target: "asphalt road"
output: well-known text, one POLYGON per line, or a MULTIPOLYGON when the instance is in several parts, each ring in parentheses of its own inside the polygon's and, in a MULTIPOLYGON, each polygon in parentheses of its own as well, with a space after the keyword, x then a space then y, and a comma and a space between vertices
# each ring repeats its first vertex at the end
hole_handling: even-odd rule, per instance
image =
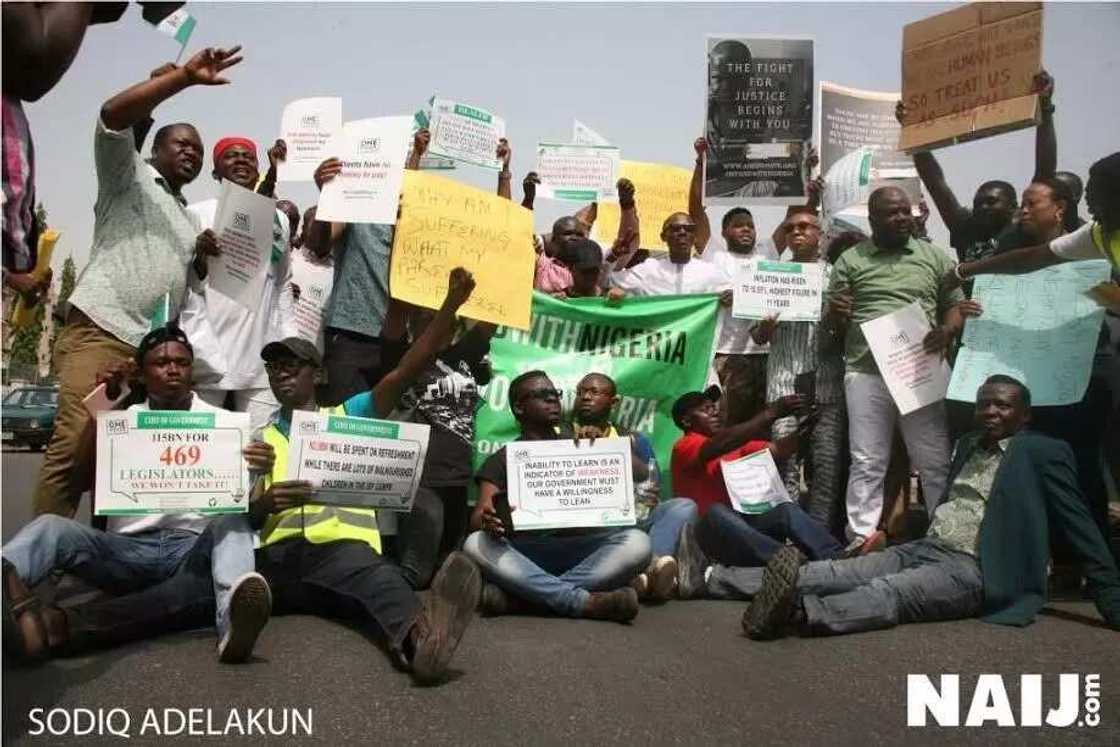
MULTIPOLYGON (((253 662, 236 668, 217 664, 210 632, 179 634, 84 657, 53 661, 32 669, 14 668, 6 661, 3 672, 3 744, 122 743, 114 736, 28 736, 31 709, 125 709, 133 744, 163 743, 150 726, 140 735, 148 710, 209 708, 215 729, 225 724, 234 709, 286 708, 311 709, 312 736, 303 740, 327 743, 450 744, 796 744, 965 743, 1120 744, 1120 636, 1096 624, 1097 616, 1089 603, 1060 603, 1029 629, 1003 628, 970 621, 921 625, 840 638, 754 643, 738 634, 742 602, 679 602, 644 609, 633 625, 525 617, 481 619, 469 630, 455 660, 458 676, 438 689, 418 688, 393 668, 379 648, 356 631, 330 621, 301 616, 275 618, 263 634, 253 662), (1058 705, 1058 673, 1101 674, 1101 724, 1094 728, 907 728, 906 674, 961 674, 961 723, 966 718, 978 674, 1002 673, 1013 709, 1018 713, 1020 674, 1043 673, 1043 709, 1058 705)), ((4 455, 4 537, 29 513, 25 507, 37 457, 4 455)), ((293 743, 292 738, 212 737, 206 743, 293 743)))

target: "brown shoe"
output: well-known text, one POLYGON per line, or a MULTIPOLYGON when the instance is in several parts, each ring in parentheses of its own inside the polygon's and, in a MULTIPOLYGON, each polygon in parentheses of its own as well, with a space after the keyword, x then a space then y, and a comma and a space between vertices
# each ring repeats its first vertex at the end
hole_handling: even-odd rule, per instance
POLYGON ((476 565, 463 552, 453 552, 444 563, 433 580, 428 602, 418 621, 414 655, 412 659, 412 674, 415 681, 422 685, 434 685, 445 679, 451 659, 465 631, 474 618, 479 603, 482 586, 481 575, 476 565))
POLYGON ((654 559, 648 572, 649 584, 649 594, 652 599, 659 601, 666 601, 672 597, 677 584, 678 566, 677 560, 670 556, 662 556, 654 559))
POLYGON ((637 592, 630 586, 608 592, 591 592, 583 614, 584 618, 602 620, 610 620, 623 623, 633 620, 639 612, 639 602, 637 592))
POLYGON ((2 626, 4 647, 6 652, 15 659, 27 663, 38 661, 46 657, 49 651, 49 640, 46 626, 42 616, 41 602, 38 597, 31 593, 17 573, 13 565, 5 560, 3 564, 2 578, 3 621, 2 626))

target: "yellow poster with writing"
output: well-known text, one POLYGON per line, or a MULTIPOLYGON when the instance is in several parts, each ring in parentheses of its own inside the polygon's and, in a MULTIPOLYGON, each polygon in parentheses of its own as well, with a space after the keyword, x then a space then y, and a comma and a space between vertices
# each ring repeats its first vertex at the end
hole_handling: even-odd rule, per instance
POLYGON ((522 329, 529 329, 535 261, 532 213, 514 202, 470 186, 422 171, 406 170, 402 192, 400 216, 396 225, 390 272, 390 291, 394 298, 432 309, 439 308, 446 296, 449 272, 459 265, 474 274, 476 286, 471 298, 460 310, 461 316, 522 329))
MULTIPOLYGON (((689 186, 692 174, 690 170, 670 165, 622 160, 621 165, 621 177, 629 179, 635 186, 635 197, 640 223, 640 247, 656 252, 668 250, 660 237, 662 226, 670 214, 677 212, 687 212, 689 186)), ((611 246, 616 239, 620 218, 620 209, 617 203, 599 202, 594 231, 597 240, 605 247, 611 246)))

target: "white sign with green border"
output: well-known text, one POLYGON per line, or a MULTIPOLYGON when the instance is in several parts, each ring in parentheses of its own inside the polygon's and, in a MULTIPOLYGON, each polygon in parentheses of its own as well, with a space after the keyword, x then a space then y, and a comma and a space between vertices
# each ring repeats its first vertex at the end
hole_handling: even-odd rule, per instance
POLYGON ((428 152, 434 156, 439 156, 494 170, 500 170, 502 165, 496 154, 499 140, 505 136, 505 121, 490 112, 480 108, 445 99, 434 98, 429 126, 431 137, 428 152))
POLYGON ((409 512, 422 475, 431 427, 422 424, 296 411, 293 415, 290 434, 287 480, 307 480, 314 487, 316 503, 409 512))
POLYGON ((536 173, 541 180, 536 193, 545 198, 583 202, 617 198, 616 184, 620 174, 620 151, 617 147, 593 145, 538 143, 536 173))
POLYGON ((823 284, 822 266, 818 263, 781 262, 766 260, 755 260, 743 264, 735 279, 733 297, 732 316, 741 319, 763 319, 777 315, 779 321, 820 321, 823 284))
POLYGON ((251 432, 249 414, 222 411, 129 410, 101 412, 97 418, 97 433, 95 514, 105 516, 174 513, 224 514, 246 512, 251 484, 248 469, 242 453, 251 432))

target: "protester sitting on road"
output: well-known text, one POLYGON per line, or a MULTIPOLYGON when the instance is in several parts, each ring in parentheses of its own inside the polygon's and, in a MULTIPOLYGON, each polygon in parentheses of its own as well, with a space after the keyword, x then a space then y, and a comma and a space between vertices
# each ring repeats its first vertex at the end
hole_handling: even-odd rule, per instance
MULTIPOLYGON (((224 662, 245 662, 250 656, 257 637, 269 618, 272 597, 266 580, 253 570, 253 535, 245 513, 214 519, 195 513, 165 513, 109 518, 108 532, 97 530, 76 521, 50 514, 42 515, 23 528, 3 549, 4 641, 19 658, 38 659, 54 651, 78 650, 88 641, 129 640, 168 630, 151 624, 155 614, 175 617, 189 600, 172 596, 160 607, 123 607, 117 599, 64 611, 55 607, 42 609, 29 590, 55 571, 67 571, 112 594, 127 594, 188 572, 196 575, 210 594, 206 609, 216 621, 219 659, 224 662)), ((219 411, 190 390, 193 351, 187 337, 175 326, 165 326, 148 333, 139 344, 135 362, 147 401, 130 406, 129 410, 219 411)), ((97 382, 116 390, 132 369, 126 361, 112 361, 97 374, 97 382)), ((251 471, 265 473, 273 461, 266 446, 251 443, 244 455, 251 471)))
POLYGON ((197 221, 187 209, 181 188, 195 179, 202 166, 202 143, 194 126, 182 123, 163 126, 155 135, 149 162, 136 153, 131 125, 146 117, 160 103, 192 85, 222 85, 228 83, 221 73, 240 62, 239 47, 228 50, 204 48, 182 66, 136 84, 108 100, 102 107, 93 142, 98 185, 92 250, 70 297, 66 321, 55 342, 54 359, 59 382, 58 411, 34 498, 34 512, 73 516, 81 493, 71 485, 71 467, 89 416, 81 401, 93 389, 95 375, 106 362, 134 356, 136 347, 156 317, 161 321, 175 317, 185 291, 189 266, 196 253, 197 221))
POLYGON ((899 187, 888 186, 874 190, 869 199, 869 216, 873 237, 844 252, 833 267, 828 293, 830 309, 824 325, 833 334, 844 337, 846 370, 844 382, 848 416, 851 463, 847 492, 847 535, 852 547, 866 552, 881 546, 886 537, 877 528, 883 509, 883 486, 896 422, 900 425, 910 459, 920 474, 928 514, 944 489, 949 463, 949 435, 944 401, 938 401, 901 416, 889 391, 859 325, 918 301, 932 328, 922 342, 927 353, 944 353, 963 327, 963 318, 957 304, 964 298, 960 291, 942 288, 941 279, 952 263, 945 251, 911 236, 913 224, 909 196, 899 187))
MULTIPOLYGON (((470 520, 473 533, 467 537, 463 550, 480 566, 488 582, 482 591, 482 612, 487 615, 506 614, 519 608, 532 607, 563 616, 628 622, 639 612, 638 595, 628 583, 650 564, 650 539, 638 528, 516 532, 504 523, 495 506, 507 489, 506 445, 488 458, 476 474, 478 501, 470 520)), ((571 435, 557 430, 561 420, 560 394, 544 371, 529 371, 512 380, 509 390, 510 407, 521 429, 518 441, 551 440, 571 435)))
POLYGON ((746 635, 758 640, 776 638, 794 629, 801 635, 829 635, 883 629, 902 623, 948 620, 982 615, 985 622, 1027 626, 1045 603, 1050 536, 1067 538, 1084 567, 1090 594, 1106 623, 1120 630, 1120 572, 1077 487, 1074 457, 1065 444, 1027 429, 1031 414, 1029 389, 1010 376, 990 376, 978 391, 975 414, 978 430, 961 440, 954 457, 950 482, 937 507, 927 536, 865 557, 807 563, 798 548, 785 548, 763 569, 713 569, 706 585, 711 593, 728 598, 754 597, 742 620, 746 635))
MULTIPOLYGON (((218 198, 213 198, 188 206, 204 230, 197 239, 203 253, 194 263, 194 270, 202 282, 199 292, 189 290, 180 323, 196 347, 195 392, 212 405, 249 413, 254 431, 264 426, 278 406, 267 385, 267 379, 258 351, 267 343, 295 333, 294 297, 287 290, 291 280, 291 258, 289 250, 291 228, 288 216, 278 207, 274 213, 271 254, 264 269, 265 278, 259 297, 250 301, 256 306, 251 311, 240 301, 211 288, 206 259, 222 253, 213 229, 218 207, 218 198)), ((286 143, 279 139, 268 151, 270 167, 264 179, 260 180, 256 145, 252 140, 242 137, 224 137, 213 148, 213 177, 217 182, 228 181, 240 187, 271 197, 276 183, 278 162, 286 159, 286 143)))
POLYGON ((649 565, 635 580, 633 584, 640 597, 662 601, 671 598, 676 588, 677 574, 676 548, 682 527, 697 520, 697 506, 690 498, 674 498, 660 500, 661 474, 651 442, 645 434, 629 430, 610 422, 611 413, 619 402, 616 383, 604 373, 591 373, 582 378, 576 388, 573 428, 577 439, 589 438, 628 437, 631 441, 634 470, 635 504, 637 527, 649 535, 653 555, 649 565))
MULTIPOLYGON (((847 419, 843 390, 844 366, 842 344, 817 322, 782 321, 780 314, 754 324, 751 334, 757 344, 769 344, 766 378, 766 399, 771 402, 795 393, 798 376, 808 377, 811 382, 812 403, 820 414, 809 438, 808 449, 810 467, 809 494, 804 501, 801 495, 801 458, 798 450, 780 467, 786 489, 792 500, 802 505, 812 517, 830 529, 837 525, 842 508, 841 496, 844 485, 844 447, 846 439, 847 419)), ((803 209, 791 214, 783 223, 793 262, 819 264, 826 286, 832 267, 821 256, 819 246, 821 230, 819 220, 813 212, 803 209)), ((770 437, 776 442, 797 430, 798 420, 794 415, 775 420, 770 437)))
MULTIPOLYGON (((672 410, 674 421, 685 433, 673 447, 671 467, 673 491, 690 496, 696 503, 702 517, 695 530, 708 554, 722 563, 733 566, 762 566, 789 540, 815 558, 839 557, 843 549, 823 524, 813 519, 795 503, 788 501, 780 503, 762 513, 748 514, 735 510, 723 477, 722 464, 768 448, 779 464, 789 457, 812 426, 814 415, 810 413, 796 432, 774 442, 765 440, 774 421, 803 407, 804 402, 800 395, 789 395, 769 405, 748 422, 721 429, 717 404, 721 393, 716 385, 703 392, 688 392, 676 400, 672 410)), ((682 561, 678 557, 681 599, 691 598, 695 587, 686 582, 682 561)), ((682 537, 693 532, 692 526, 685 525, 682 537)), ((685 553, 683 540, 677 553, 685 553)))

